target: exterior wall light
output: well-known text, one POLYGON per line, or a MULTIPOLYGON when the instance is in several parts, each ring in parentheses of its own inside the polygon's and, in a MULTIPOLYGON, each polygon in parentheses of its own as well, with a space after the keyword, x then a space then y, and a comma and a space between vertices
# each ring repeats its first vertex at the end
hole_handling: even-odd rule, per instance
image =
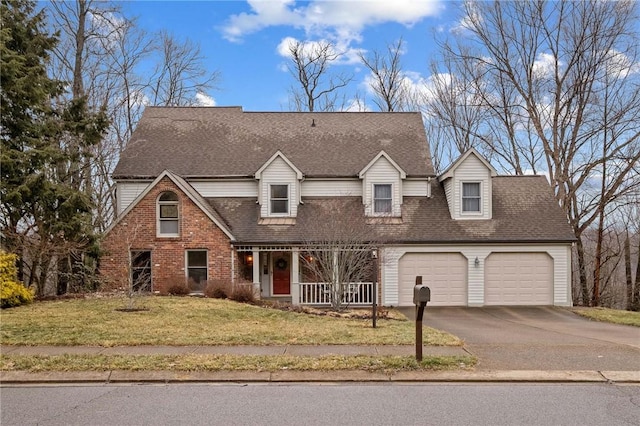
POLYGON ((479 267, 480 263, 479 258, 476 256, 474 263, 476 267, 479 267))

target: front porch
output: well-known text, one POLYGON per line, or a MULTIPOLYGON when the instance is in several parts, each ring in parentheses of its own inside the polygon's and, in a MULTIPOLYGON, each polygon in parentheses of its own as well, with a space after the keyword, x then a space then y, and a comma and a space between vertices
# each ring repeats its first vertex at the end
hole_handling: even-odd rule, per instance
POLYGON ((331 306, 333 300, 340 298, 340 304, 347 306, 371 306, 374 299, 374 286, 373 281, 363 281, 344 283, 321 282, 313 279, 305 266, 310 262, 308 254, 302 253, 299 247, 238 247, 237 251, 241 266, 244 270, 243 278, 252 282, 256 293, 262 298, 290 302, 294 305, 331 306), (301 256, 307 256, 306 262, 301 256))

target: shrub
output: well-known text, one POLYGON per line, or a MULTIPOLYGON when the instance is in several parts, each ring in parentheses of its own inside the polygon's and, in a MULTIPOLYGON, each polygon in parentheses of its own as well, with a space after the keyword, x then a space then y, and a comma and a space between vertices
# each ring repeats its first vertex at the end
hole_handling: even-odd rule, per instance
POLYGON ((233 289, 229 298, 237 302, 254 304, 256 302, 256 298, 253 287, 253 284, 249 283, 250 284, 237 284, 233 289))
POLYGON ((167 293, 171 295, 178 296, 184 296, 190 294, 190 290, 188 286, 183 282, 177 281, 167 287, 167 293))
POLYGON ((231 292, 232 286, 231 281, 219 279, 208 281, 207 285, 205 288, 204 293, 206 297, 224 299, 229 298, 231 292))
POLYGON ((34 297, 33 291, 28 289, 17 280, 17 271, 15 263, 17 258, 16 254, 10 254, 0 251, 0 308, 6 308, 18 306, 32 302, 34 297))

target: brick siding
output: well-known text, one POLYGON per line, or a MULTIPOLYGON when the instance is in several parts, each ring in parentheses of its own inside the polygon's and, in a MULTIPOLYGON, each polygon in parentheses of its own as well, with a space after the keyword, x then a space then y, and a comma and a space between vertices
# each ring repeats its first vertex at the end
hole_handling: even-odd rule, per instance
POLYGON ((130 270, 128 254, 129 250, 151 251, 152 274, 152 285, 154 290, 161 290, 166 286, 185 279, 185 251, 192 249, 208 250, 208 279, 227 279, 231 281, 232 275, 232 261, 237 263, 236 256, 228 238, 204 212, 166 176, 154 187, 114 227, 105 237, 102 244, 103 255, 100 262, 100 273, 106 285, 112 288, 127 288, 130 270), (156 232, 156 203, 160 194, 167 190, 177 193, 178 198, 180 237, 157 237, 156 232))

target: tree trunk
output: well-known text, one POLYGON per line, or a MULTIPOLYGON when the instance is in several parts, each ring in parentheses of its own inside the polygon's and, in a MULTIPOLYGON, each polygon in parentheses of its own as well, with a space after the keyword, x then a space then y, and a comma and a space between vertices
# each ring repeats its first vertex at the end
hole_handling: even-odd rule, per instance
POLYGON ((581 238, 579 238, 576 244, 578 263, 578 268, 580 288, 580 304, 585 306, 589 304, 590 298, 586 270, 584 247, 581 238))
POLYGON ((632 310, 633 302, 633 285, 631 265, 631 259, 630 240, 629 233, 627 230, 624 243, 624 258, 625 268, 626 294, 626 310, 632 310))
POLYGON ((597 238, 595 256, 594 260, 593 281, 593 291, 591 297, 591 306, 599 306, 600 302, 600 282, 601 276, 602 254, 604 219, 604 212, 603 206, 599 206, 600 212, 598 221, 597 238))
POLYGON ((638 241, 638 252, 636 268, 636 273, 634 285, 633 296, 632 311, 640 311, 640 235, 638 241))

